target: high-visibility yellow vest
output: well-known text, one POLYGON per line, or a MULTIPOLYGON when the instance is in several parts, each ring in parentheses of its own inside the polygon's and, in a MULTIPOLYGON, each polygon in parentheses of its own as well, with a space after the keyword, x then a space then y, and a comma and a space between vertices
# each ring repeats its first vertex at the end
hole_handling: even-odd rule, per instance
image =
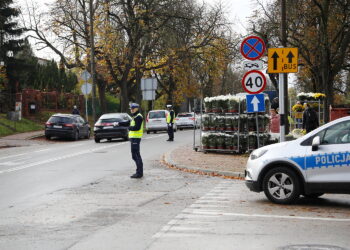
MULTIPOLYGON (((170 111, 167 117, 167 123, 170 123, 171 122, 171 118, 170 111)), ((174 111, 173 123, 175 123, 175 113, 174 111)))
MULTIPOLYGON (((129 131, 129 138, 142 138, 143 134, 143 126, 144 122, 142 120, 141 128, 139 130, 135 131, 129 131)), ((135 126, 135 122, 134 118, 138 116, 141 116, 143 119, 143 117, 140 113, 138 114, 134 117, 133 117, 131 122, 130 125, 131 126, 135 126)))

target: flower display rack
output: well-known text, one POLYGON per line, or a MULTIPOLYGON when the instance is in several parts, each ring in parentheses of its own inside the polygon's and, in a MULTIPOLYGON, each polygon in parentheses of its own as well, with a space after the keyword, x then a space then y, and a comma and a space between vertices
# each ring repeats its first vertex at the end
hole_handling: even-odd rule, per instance
MULTIPOLYGON (((202 151, 207 152, 235 153, 239 154, 249 152, 261 146, 268 144, 270 136, 267 132, 269 122, 269 118, 265 112, 251 114, 246 112, 246 100, 245 96, 234 96, 230 95, 226 96, 222 96, 203 99, 206 112, 202 117, 201 122, 201 129, 202 133, 201 146, 202 151)), ((269 110, 270 104, 267 97, 265 100, 265 110, 269 110)))

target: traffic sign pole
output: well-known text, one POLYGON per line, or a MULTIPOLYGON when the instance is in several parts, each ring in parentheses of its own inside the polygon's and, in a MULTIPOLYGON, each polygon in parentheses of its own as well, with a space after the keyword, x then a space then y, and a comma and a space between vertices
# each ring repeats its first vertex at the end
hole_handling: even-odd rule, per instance
MULTIPOLYGON (((88 123, 88 106, 87 95, 84 95, 85 99, 85 103, 86 115, 86 120, 88 123)), ((88 86, 89 85, 85 84, 85 93, 89 92, 88 91, 88 86)))
POLYGON ((284 100, 284 75, 283 73, 279 73, 279 107, 280 125, 280 142, 284 142, 285 140, 285 116, 284 109, 285 105, 284 100))

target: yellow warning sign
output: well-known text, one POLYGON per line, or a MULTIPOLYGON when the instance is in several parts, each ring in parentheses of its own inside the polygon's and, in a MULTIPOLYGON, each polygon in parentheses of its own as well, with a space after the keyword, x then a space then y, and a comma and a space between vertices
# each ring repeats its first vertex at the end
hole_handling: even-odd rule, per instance
POLYGON ((269 48, 268 51, 268 73, 297 73, 298 71, 298 48, 269 48))

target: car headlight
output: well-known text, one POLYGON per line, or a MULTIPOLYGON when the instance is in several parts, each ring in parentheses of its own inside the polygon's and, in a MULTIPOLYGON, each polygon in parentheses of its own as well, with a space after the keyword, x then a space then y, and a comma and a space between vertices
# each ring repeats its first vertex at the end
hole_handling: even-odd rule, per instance
POLYGON ((254 150, 251 154, 250 156, 251 160, 254 160, 259 158, 263 155, 269 150, 266 149, 256 149, 258 150, 254 150))

